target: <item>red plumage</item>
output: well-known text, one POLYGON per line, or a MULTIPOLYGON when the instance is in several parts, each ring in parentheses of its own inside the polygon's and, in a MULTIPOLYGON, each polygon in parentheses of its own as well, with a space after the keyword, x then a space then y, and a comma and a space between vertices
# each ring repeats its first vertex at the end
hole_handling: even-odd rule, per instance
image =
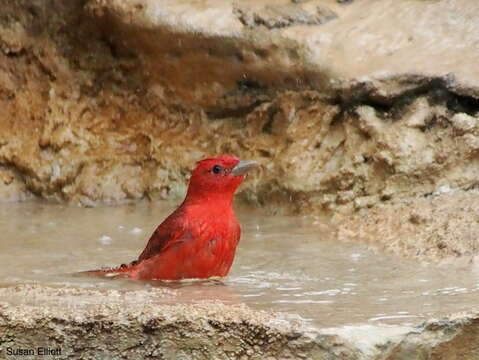
POLYGON ((137 260, 128 265, 112 269, 88 271, 89 274, 123 274, 135 279, 151 279, 174 280, 193 278, 201 279, 218 276, 222 277, 227 275, 233 262, 237 245, 240 239, 240 227, 232 208, 234 194, 239 185, 243 182, 246 172, 257 164, 253 161, 240 161, 235 157, 228 155, 222 155, 217 157, 205 159, 197 163, 196 167, 191 176, 186 197, 182 204, 158 226, 150 238, 145 248, 137 260))

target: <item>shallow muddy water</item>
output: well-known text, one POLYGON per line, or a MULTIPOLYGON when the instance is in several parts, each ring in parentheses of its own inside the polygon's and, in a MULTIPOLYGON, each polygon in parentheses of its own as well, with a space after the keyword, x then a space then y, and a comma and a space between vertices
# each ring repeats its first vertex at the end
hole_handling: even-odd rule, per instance
MULTIPOLYGON (((174 204, 140 204, 135 206, 83 208, 32 202, 28 203, 0 204, 0 287, 29 283, 41 283, 53 286, 122 290, 129 291, 128 301, 142 301, 142 297, 135 298, 134 291, 166 286, 174 290, 174 295, 158 298, 158 303, 192 302, 214 300, 229 303, 245 303, 253 308, 287 312, 296 317, 320 326, 336 326, 361 323, 380 324, 417 324, 427 317, 465 310, 476 304, 479 287, 479 275, 470 268, 460 268, 428 266, 382 254, 372 253, 363 246, 334 242, 325 226, 305 217, 276 217, 259 215, 248 209, 237 211, 244 231, 231 274, 221 282, 183 283, 140 282, 123 279, 109 279, 78 276, 74 272, 129 262, 136 258, 143 248, 153 230, 173 208, 174 204)), ((76 297, 68 300, 68 304, 75 306, 87 306, 96 299, 76 297)), ((0 294, 0 300, 30 303, 36 299, 2 299, 0 294)), ((106 301, 103 296, 98 302, 106 301)))

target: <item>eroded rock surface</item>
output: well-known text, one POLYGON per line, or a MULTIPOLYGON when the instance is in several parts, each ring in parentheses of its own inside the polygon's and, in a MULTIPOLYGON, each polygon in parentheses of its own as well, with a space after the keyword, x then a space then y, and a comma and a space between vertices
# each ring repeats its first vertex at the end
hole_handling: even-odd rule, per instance
POLYGON ((56 358, 109 359, 152 358, 157 359, 270 359, 303 358, 360 359, 358 351, 344 339, 339 339, 336 335, 320 334, 298 322, 290 321, 278 314, 252 310, 244 305, 225 305, 218 302, 209 302, 191 305, 180 304, 174 305, 158 304, 158 297, 172 296, 167 291, 155 290, 128 292, 107 290, 103 292, 85 289, 60 289, 34 285, 0 288, 0 297, 4 299, 0 304, 0 354, 5 357, 7 348, 31 348, 33 344, 53 348, 62 348, 62 354, 56 358), (12 298, 18 305, 4 301, 12 298), (79 303, 77 296, 81 296, 83 302, 79 303), (26 305, 24 296, 29 296, 26 305))
POLYGON ((243 189, 243 198, 277 211, 297 212, 346 213, 394 198, 432 193, 443 185, 467 189, 477 184, 479 140, 477 126, 479 76, 476 70, 478 28, 474 14, 479 14, 479 4, 467 0, 429 1, 366 1, 338 2, 330 0, 290 1, 199 2, 115 0, 35 1, 7 0, 0 11, 0 154, 0 195, 3 200, 23 199, 33 195, 91 205, 100 202, 116 203, 145 198, 173 198, 184 194, 186 176, 196 160, 209 155, 225 152, 260 160, 265 166, 243 189), (425 14, 418 22, 417 13, 425 14))
MULTIPOLYGON (((163 359, 306 359, 377 360, 453 359, 458 354, 465 359, 473 359, 478 354, 479 318, 477 312, 455 314, 441 319, 433 319, 414 327, 366 325, 359 324, 340 328, 316 329, 276 313, 252 310, 244 305, 227 305, 216 302, 207 302, 191 305, 178 304, 174 305, 158 304, 159 298, 175 297, 172 291, 157 289, 130 292, 126 291, 62 288, 34 285, 2 286, 0 293, 0 355, 7 358, 7 349, 32 349, 32 344, 53 349, 60 348, 62 353, 54 358, 113 359, 148 358, 163 359)), ((21 356, 27 359, 36 357, 21 356)))
POLYGON ((428 261, 434 260, 446 263, 451 261, 465 264, 477 264, 479 250, 477 235, 479 228, 479 194, 478 190, 460 191, 444 186, 438 192, 422 198, 410 198, 377 205, 369 209, 363 209, 352 216, 338 217, 338 239, 345 241, 360 241, 371 244, 375 248, 386 249, 403 256, 416 258, 428 261))

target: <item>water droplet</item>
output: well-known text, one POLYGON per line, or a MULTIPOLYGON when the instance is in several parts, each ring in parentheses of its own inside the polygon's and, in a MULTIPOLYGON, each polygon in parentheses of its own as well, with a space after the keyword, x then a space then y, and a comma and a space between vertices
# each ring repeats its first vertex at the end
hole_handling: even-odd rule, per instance
POLYGON ((106 245, 110 245, 112 243, 112 239, 111 237, 106 235, 102 235, 98 240, 101 244, 106 245))
POLYGON ((140 234, 143 230, 140 228, 136 227, 134 228, 129 232, 132 234, 137 235, 135 234, 140 234))

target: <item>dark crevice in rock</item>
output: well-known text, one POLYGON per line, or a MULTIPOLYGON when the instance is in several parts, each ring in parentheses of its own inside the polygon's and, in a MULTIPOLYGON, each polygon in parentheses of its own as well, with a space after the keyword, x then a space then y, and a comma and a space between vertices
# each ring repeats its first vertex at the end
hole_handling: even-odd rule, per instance
POLYGON ((264 125, 261 130, 264 133, 268 134, 272 134, 272 127, 274 118, 272 117, 269 118, 269 119, 264 125))
POLYGON ((253 80, 245 79, 237 82, 237 84, 238 90, 246 92, 249 91, 255 91, 264 90, 265 87, 263 86, 258 82, 253 80))
MULTIPOLYGON (((419 85, 413 88, 405 90, 399 94, 389 96, 378 93, 378 89, 369 83, 363 83, 352 87, 333 97, 323 99, 332 105, 340 107, 341 111, 333 121, 339 121, 346 115, 353 113, 355 109, 361 106, 369 106, 375 109, 379 118, 396 120, 400 119, 405 109, 420 97, 426 97, 431 105, 443 105, 453 113, 463 112, 474 117, 479 111, 479 100, 471 96, 458 94, 452 90, 446 79, 437 78, 418 81, 419 85)), ((233 117, 245 117, 260 105, 271 99, 273 91, 278 93, 279 89, 269 89, 264 85, 251 80, 243 80, 238 82, 237 89, 225 95, 214 108, 206 109, 206 114, 213 119, 233 117)), ((272 119, 265 124, 262 131, 268 133, 271 126, 272 119)), ((433 120, 428 126, 436 122, 433 120)))
MULTIPOLYGON (((332 128, 337 125, 343 120, 344 116, 344 112, 339 112, 335 115, 334 115, 329 126, 331 128, 332 128)), ((350 112, 349 110, 348 112, 350 112)))
POLYGON ((19 58, 25 55, 26 54, 26 50, 25 49, 21 49, 17 51, 13 51, 8 49, 1 49, 1 45, 0 47, 0 50, 2 50, 3 54, 9 58, 16 59, 14 58, 19 58))
POLYGON ((446 103, 448 108, 457 113, 462 112, 472 116, 475 116, 479 110, 479 99, 474 98, 469 96, 459 95, 454 93, 450 93, 446 103))
POLYGON ((115 43, 105 36, 101 37, 100 37, 99 41, 100 41, 109 49, 111 57, 115 59, 119 59, 121 58, 123 54, 121 54, 120 50, 116 43, 115 43))
POLYGON ((419 97, 426 97, 432 105, 443 105, 453 113, 462 112, 473 116, 479 112, 479 99, 472 96, 460 95, 451 89, 448 83, 447 79, 437 78, 428 81, 414 88, 403 91, 399 95, 389 96, 385 96, 377 93, 377 89, 370 84, 361 84, 348 90, 348 96, 340 95, 340 97, 332 100, 332 103, 340 106, 343 112, 348 112, 360 106, 370 106, 374 108, 380 116, 396 119, 403 115, 403 110, 419 97))

